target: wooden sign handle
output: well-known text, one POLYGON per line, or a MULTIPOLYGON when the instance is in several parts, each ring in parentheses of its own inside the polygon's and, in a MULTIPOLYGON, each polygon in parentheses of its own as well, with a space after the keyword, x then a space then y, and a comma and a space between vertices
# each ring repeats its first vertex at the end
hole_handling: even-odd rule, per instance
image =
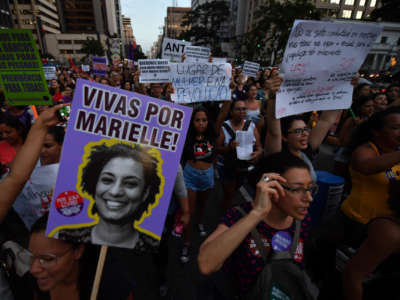
POLYGON ((96 272, 93 286, 91 294, 90 300, 96 300, 97 298, 99 288, 101 280, 103 269, 107 253, 108 247, 109 246, 101 246, 100 256, 99 257, 96 272))

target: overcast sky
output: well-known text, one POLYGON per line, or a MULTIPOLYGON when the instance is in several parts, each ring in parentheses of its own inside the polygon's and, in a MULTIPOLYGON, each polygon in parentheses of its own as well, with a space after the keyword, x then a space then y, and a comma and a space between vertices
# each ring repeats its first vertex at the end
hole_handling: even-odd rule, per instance
MULTIPOLYGON (((121 0, 121 4, 122 14, 128 17, 130 17, 134 35, 137 43, 141 45, 144 53, 151 49, 151 47, 158 36, 162 31, 162 27, 164 24, 164 19, 166 15, 168 6, 173 6, 173 0, 121 0)), ((177 0, 178 7, 191 7, 191 0, 177 0)))

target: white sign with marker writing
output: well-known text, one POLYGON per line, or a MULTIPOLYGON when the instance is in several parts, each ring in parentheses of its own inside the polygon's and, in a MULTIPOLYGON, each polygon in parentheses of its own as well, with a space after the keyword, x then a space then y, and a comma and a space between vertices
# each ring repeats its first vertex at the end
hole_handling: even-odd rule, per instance
POLYGON ((187 46, 185 49, 185 54, 186 58, 185 62, 208 62, 210 55, 211 51, 210 49, 206 47, 194 46, 187 46))
POLYGON ((171 63, 170 80, 174 86, 175 94, 170 95, 173 101, 179 103, 190 103, 210 101, 231 100, 231 91, 229 87, 231 74, 231 65, 227 63, 222 64, 206 63, 171 63))
POLYGON ((276 107, 276 118, 317 110, 345 109, 351 106, 353 88, 350 81, 357 73, 365 59, 373 43, 380 34, 382 27, 377 24, 363 24, 340 22, 300 21, 296 20, 289 37, 281 67, 284 79, 280 90, 277 94, 276 107))
POLYGON ((257 73, 260 67, 260 64, 253 62, 249 61, 245 61, 244 64, 242 72, 243 74, 248 75, 254 77, 258 76, 257 75, 257 73))
POLYGON ((90 66, 88 65, 81 65, 81 68, 83 72, 89 72, 90 70, 90 66))
POLYGON ((139 59, 138 64, 140 72, 139 81, 141 83, 162 83, 169 82, 169 64, 168 60, 164 59, 139 59))
POLYGON ((47 80, 53 80, 53 79, 57 80, 56 69, 56 67, 54 66, 43 66, 43 69, 46 81, 47 80))
POLYGON ((189 42, 178 40, 168 38, 164 38, 162 46, 162 58, 168 60, 172 62, 181 62, 182 56, 185 52, 185 47, 189 46, 192 44, 189 42))

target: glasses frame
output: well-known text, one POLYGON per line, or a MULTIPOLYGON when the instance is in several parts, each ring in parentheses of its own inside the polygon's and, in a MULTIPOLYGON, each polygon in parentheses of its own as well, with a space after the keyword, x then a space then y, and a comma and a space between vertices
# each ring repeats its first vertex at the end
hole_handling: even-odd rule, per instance
POLYGON ((306 132, 309 134, 311 133, 312 129, 311 127, 306 127, 302 128, 297 128, 293 130, 289 131, 288 130, 288 134, 292 134, 291 133, 297 136, 301 136, 302 135, 306 132))
MULTIPOLYGON (((27 255, 29 256, 29 260, 28 262, 31 267, 36 259, 37 259, 39 263, 42 268, 48 269, 57 264, 58 260, 58 259, 63 257, 72 250, 75 248, 72 246, 67 250, 63 253, 59 254, 46 253, 38 255, 34 255, 30 252, 28 251, 27 255), (47 258, 51 258, 52 260, 50 261, 46 261, 45 257, 43 256, 47 256, 47 258), (53 264, 50 267, 49 264, 53 264)), ((27 257, 23 258, 26 259, 26 258, 27 257)))
POLYGON ((319 187, 317 184, 313 184, 312 187, 307 188, 303 187, 293 188, 283 184, 280 184, 284 189, 294 193, 300 193, 304 196, 306 196, 306 193, 309 192, 311 196, 315 196, 318 192, 319 191, 319 187), (314 193, 313 191, 314 189, 314 193))

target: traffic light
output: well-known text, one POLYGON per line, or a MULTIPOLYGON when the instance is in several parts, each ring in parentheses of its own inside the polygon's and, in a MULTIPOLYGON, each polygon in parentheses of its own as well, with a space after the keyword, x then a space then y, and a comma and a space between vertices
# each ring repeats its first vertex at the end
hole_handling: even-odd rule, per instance
POLYGON ((260 48, 261 46, 260 42, 259 44, 258 42, 257 47, 260 48))

